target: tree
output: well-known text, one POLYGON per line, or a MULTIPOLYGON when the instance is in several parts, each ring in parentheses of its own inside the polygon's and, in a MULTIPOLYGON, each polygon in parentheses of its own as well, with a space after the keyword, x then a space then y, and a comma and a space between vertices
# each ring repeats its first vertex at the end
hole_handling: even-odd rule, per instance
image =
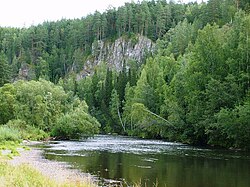
POLYGON ((121 126, 124 133, 125 131, 126 133, 126 129, 124 124, 122 120, 120 109, 121 108, 121 104, 119 98, 119 96, 116 90, 114 89, 113 88, 112 92, 110 104, 110 110, 109 108, 113 121, 114 125, 113 130, 116 132, 121 132, 121 126), (118 125, 119 124, 121 125, 118 125))
POLYGON ((96 40, 100 40, 101 38, 102 31, 101 28, 101 20, 102 22, 101 17, 101 13, 97 11, 96 11, 93 16, 94 16, 93 19, 93 30, 95 34, 95 38, 96 40))
POLYGON ((127 29, 129 33, 132 32, 133 28, 132 30, 133 27, 132 22, 133 24, 134 17, 132 5, 134 4, 131 3, 125 3, 125 5, 127 8, 127 15, 126 16, 128 20, 128 29, 127 29))
POLYGON ((149 4, 145 1, 144 0, 141 4, 142 13, 141 14, 142 24, 142 28, 141 33, 146 36, 149 34, 147 33, 151 33, 149 31, 151 28, 151 21, 152 23, 150 11, 148 5, 149 4))
POLYGON ((10 84, 5 84, 4 86, 0 88, 0 124, 5 124, 10 120, 14 118, 14 107, 16 103, 16 90, 14 86, 10 84))
POLYGON ((160 38, 165 34, 166 30, 166 23, 165 25, 166 17, 166 12, 164 11, 164 7, 161 2, 162 1, 159 1, 156 6, 156 8, 158 12, 156 19, 156 38, 160 38))
POLYGON ((107 106, 109 106, 112 95, 113 85, 113 79, 112 72, 108 67, 105 79, 104 88, 104 98, 103 98, 106 105, 107 106))
POLYGON ((116 24, 118 33, 118 37, 119 37, 124 33, 126 32, 127 28, 127 10, 126 6, 122 6, 124 7, 119 7, 117 11, 117 17, 116 24))
POLYGON ((192 41, 194 34, 195 36, 198 30, 198 27, 196 31, 195 27, 189 23, 188 23, 187 19, 182 20, 184 21, 178 23, 175 28, 170 29, 166 35, 169 41, 169 45, 168 47, 170 50, 175 56, 177 58, 180 54, 183 55, 188 46, 192 41))
POLYGON ((120 102, 123 102, 125 94, 125 88, 128 81, 127 74, 126 66, 124 62, 123 67, 121 72, 119 72, 116 83, 114 86, 117 91, 117 92, 119 96, 120 102))
POLYGON ((64 91, 62 87, 57 86, 45 80, 39 81, 32 81, 28 82, 20 81, 15 83, 16 93, 16 104, 14 108, 14 112, 15 118, 26 122, 28 125, 43 129, 43 130, 50 131, 52 124, 56 121, 57 117, 67 110, 66 101, 68 96, 64 91))
POLYGON ((37 79, 42 78, 47 79, 45 80, 49 80, 49 65, 47 61, 46 61, 41 57, 40 56, 37 60, 38 65, 36 67, 36 77, 37 79))
POLYGON ((107 17, 106 13, 103 13, 101 19, 101 39, 100 37, 101 40, 106 38, 108 35, 107 31, 108 33, 108 24, 107 17))
POLYGON ((222 6, 222 2, 224 1, 218 0, 209 0, 207 4, 207 13, 208 11, 207 19, 207 23, 213 24, 214 23, 219 23, 219 21, 222 17, 221 13, 223 12, 221 10, 222 6))
POLYGON ((6 83, 10 82, 11 76, 11 72, 9 64, 8 64, 6 56, 2 53, 0 53, 0 87, 4 85, 6 83))
POLYGON ((100 125, 98 121, 94 118, 88 114, 88 108, 86 103, 84 102, 80 102, 78 106, 68 113, 58 118, 56 124, 53 128, 52 131, 52 135, 58 138, 59 139, 79 139, 85 137, 93 136, 94 134, 98 133, 99 127, 100 125))
POLYGON ((160 116, 152 112, 143 105, 144 104, 139 103, 135 103, 132 105, 131 118, 131 122, 134 126, 134 128, 132 132, 132 134, 139 136, 143 138, 154 138, 161 137, 163 131, 164 132, 165 131, 167 127, 166 123, 169 123, 170 122, 160 116))
POLYGON ((134 99, 137 103, 141 103, 145 105, 150 110, 154 111, 155 109, 155 97, 153 88, 149 85, 147 78, 147 73, 145 69, 143 69, 140 77, 137 83, 137 85, 135 89, 135 94, 134 99))
POLYGON ((128 125, 130 125, 130 130, 132 133, 133 127, 131 116, 132 106, 134 102, 134 90, 135 90, 133 86, 132 88, 128 82, 125 89, 125 96, 124 101, 123 112, 122 117, 125 128, 128 125))
POLYGON ((216 123, 210 125, 206 133, 208 134, 209 138, 209 143, 213 145, 221 146, 225 147, 229 147, 249 149, 249 144, 246 142, 249 142, 249 135, 250 131, 249 122, 250 118, 249 117, 250 105, 249 100, 249 96, 247 96, 247 98, 243 104, 237 106, 233 109, 229 109, 223 108, 216 114, 216 123))

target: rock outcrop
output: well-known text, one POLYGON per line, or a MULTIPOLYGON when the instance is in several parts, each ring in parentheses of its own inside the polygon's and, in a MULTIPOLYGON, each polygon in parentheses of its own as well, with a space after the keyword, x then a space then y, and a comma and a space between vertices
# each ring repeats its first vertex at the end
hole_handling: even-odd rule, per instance
POLYGON ((146 57, 146 56, 150 54, 154 51, 155 45, 151 40, 144 36, 138 35, 135 36, 131 38, 124 37, 124 36, 119 38, 112 43, 113 42, 105 42, 101 40, 97 41, 92 44, 92 53, 85 64, 83 70, 80 74, 78 78, 86 76, 89 74, 93 73, 93 71, 94 67, 98 65, 102 62, 104 62, 112 69, 116 69, 117 71, 121 71, 123 67, 124 63, 127 67, 128 66, 127 62, 132 60, 141 65, 146 57))

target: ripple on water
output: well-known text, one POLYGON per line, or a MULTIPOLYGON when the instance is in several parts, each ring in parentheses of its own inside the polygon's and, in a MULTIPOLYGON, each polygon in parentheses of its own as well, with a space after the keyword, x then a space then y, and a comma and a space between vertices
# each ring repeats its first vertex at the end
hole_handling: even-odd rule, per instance
MULTIPOLYGON (((162 141, 163 140, 147 140, 128 137, 120 136, 99 135, 92 138, 81 141, 54 141, 46 145, 45 149, 49 151, 55 151, 59 154, 69 155, 84 156, 83 152, 99 151, 104 151, 112 153, 121 153, 144 154, 157 154, 161 153, 167 155, 183 156, 196 157, 202 157, 218 159, 233 159, 242 158, 242 154, 232 151, 227 151, 210 149, 191 146, 179 143, 162 141)), ((246 159, 250 159, 247 153, 244 158, 246 159)))

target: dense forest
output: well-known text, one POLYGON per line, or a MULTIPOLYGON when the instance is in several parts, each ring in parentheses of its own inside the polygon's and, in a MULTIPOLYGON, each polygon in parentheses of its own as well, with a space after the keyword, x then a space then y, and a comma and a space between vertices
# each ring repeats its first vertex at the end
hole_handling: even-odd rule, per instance
POLYGON ((44 138, 48 135, 63 138, 78 138, 82 136, 90 136, 96 133, 114 133, 149 138, 158 138, 198 145, 208 145, 232 148, 250 149, 250 39, 250 4, 248 0, 210 0, 206 3, 199 4, 195 3, 183 4, 165 0, 149 1, 144 0, 136 3, 132 2, 116 9, 111 7, 102 13, 96 12, 80 19, 49 22, 27 28, 0 28, 0 124, 9 130, 18 130, 26 139, 29 134, 35 133, 44 138), (77 75, 83 68, 87 60, 93 58, 92 53, 93 43, 100 40, 112 43, 121 36, 135 41, 139 34, 145 36, 156 44, 155 50, 148 54, 142 63, 132 61, 128 64, 124 63, 122 70, 111 68, 104 62, 97 66, 88 76, 78 79, 77 75))

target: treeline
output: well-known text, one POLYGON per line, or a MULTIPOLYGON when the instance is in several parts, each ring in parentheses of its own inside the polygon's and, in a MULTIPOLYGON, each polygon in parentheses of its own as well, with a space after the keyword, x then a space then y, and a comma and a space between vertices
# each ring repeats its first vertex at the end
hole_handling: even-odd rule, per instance
POLYGON ((81 70, 87 58, 91 58, 91 52, 93 41, 100 40, 112 41, 122 35, 141 34, 146 36, 154 41, 164 36, 166 32, 173 28, 181 21, 187 19, 188 23, 194 23, 200 28, 204 27, 207 23, 211 24, 215 22, 220 26, 231 21, 237 9, 243 8, 249 10, 249 4, 247 0, 237 1, 236 5, 234 0, 211 0, 206 4, 200 4, 194 3, 186 4, 182 4, 171 2, 165 0, 155 1, 151 1, 144 1, 136 3, 127 3, 123 6, 116 9, 111 7, 103 13, 96 12, 81 19, 71 20, 63 20, 56 22, 45 22, 40 25, 22 29, 16 28, 0 28, 0 54, 5 66, 9 66, 11 73, 7 71, 5 67, 0 76, 3 77, 4 82, 14 79, 18 79, 18 75, 29 80, 43 78, 51 81, 57 83, 60 78, 68 74, 73 69, 76 73, 81 70))

